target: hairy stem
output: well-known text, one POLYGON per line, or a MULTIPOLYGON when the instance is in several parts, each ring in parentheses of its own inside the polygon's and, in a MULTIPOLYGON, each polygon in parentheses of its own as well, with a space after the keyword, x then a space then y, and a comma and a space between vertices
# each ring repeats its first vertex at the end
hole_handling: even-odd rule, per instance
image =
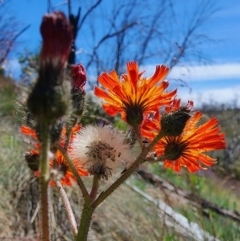
POLYGON ((141 147, 143 146, 142 140, 139 129, 138 125, 134 125, 136 126, 133 126, 133 128, 135 136, 141 147))
POLYGON ((94 209, 91 206, 90 202, 86 202, 86 200, 83 207, 82 214, 80 224, 78 231, 77 238, 76 236, 76 241, 87 241, 88 233, 89 233, 90 223, 94 209))
POLYGON ((99 183, 99 175, 94 175, 93 179, 92 188, 90 194, 90 195, 92 202, 94 201, 98 193, 99 183))
POLYGON ((71 206, 68 198, 64 189, 62 185, 59 181, 56 181, 56 186, 58 187, 59 191, 61 197, 67 214, 68 220, 69 220, 72 231, 72 232, 75 238, 77 235, 77 226, 76 222, 71 206))
POLYGON ((42 124, 41 129, 40 136, 41 134, 41 143, 40 164, 40 170, 41 174, 40 179, 40 207, 41 225, 41 241, 49 241, 50 239, 49 217, 49 186, 48 184, 50 175, 49 171, 48 156, 48 151, 50 146, 49 139, 49 125, 47 124, 42 124))
POLYGON ((88 192, 84 184, 75 167, 73 163, 70 159, 66 150, 59 145, 58 147, 61 152, 63 155, 71 171, 76 179, 77 183, 80 188, 83 195, 83 198, 88 201, 90 200, 90 197, 88 192))

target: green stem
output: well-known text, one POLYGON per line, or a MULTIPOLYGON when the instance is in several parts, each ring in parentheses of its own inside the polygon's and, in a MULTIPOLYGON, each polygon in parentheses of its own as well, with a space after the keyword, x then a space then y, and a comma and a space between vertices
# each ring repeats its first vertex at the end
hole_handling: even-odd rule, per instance
POLYGON ((88 234, 89 232, 90 224, 92 216, 94 209, 93 207, 92 209, 90 202, 85 202, 83 207, 81 219, 80 224, 78 231, 77 238, 76 236, 76 241, 87 241, 88 234))
POLYGON ((49 186, 48 184, 50 176, 48 160, 47 154, 50 147, 49 138, 49 125, 45 124, 44 123, 41 127, 41 133, 40 131, 41 137, 41 143, 40 164, 40 174, 41 172, 40 181, 40 203, 41 231, 41 241, 49 241, 50 239, 49 217, 49 186))
POLYGON ((99 175, 94 175, 93 179, 92 188, 90 194, 90 195, 92 202, 94 201, 98 193, 99 183, 99 175))
POLYGON ((92 206, 94 209, 100 204, 116 189, 128 178, 129 178, 134 171, 143 163, 145 158, 148 153, 154 146, 164 135, 161 131, 150 144, 148 147, 143 148, 142 152, 134 163, 123 173, 121 177, 114 182, 107 190, 101 193, 98 197, 92 204, 92 206))

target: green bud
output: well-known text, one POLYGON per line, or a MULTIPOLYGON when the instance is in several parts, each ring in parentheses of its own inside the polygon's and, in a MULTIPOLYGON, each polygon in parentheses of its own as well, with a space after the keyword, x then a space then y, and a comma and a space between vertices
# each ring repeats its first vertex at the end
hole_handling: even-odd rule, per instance
POLYGON ((177 136, 181 134, 186 124, 186 123, 189 119, 191 117, 190 110, 184 107, 183 107, 178 110, 173 112, 170 112, 162 115, 161 120, 161 130, 164 132, 165 136, 177 136))
POLYGON ((65 80, 63 83, 55 84, 48 84, 40 80, 38 80, 27 100, 27 104, 29 111, 33 114, 36 119, 38 123, 42 122, 52 123, 66 114, 70 100, 70 86, 65 80))
POLYGON ((39 168, 39 164, 40 160, 39 157, 39 153, 35 152, 27 152, 25 155, 25 159, 27 163, 29 168, 33 171, 37 171, 39 168))
POLYGON ((53 123, 58 119, 65 115, 67 111, 70 98, 70 88, 67 87, 64 80, 65 68, 67 63, 67 59, 69 54, 72 40, 72 28, 70 23, 64 13, 60 12, 54 12, 44 16, 40 27, 40 31, 42 36, 42 48, 40 56, 40 65, 38 79, 27 100, 27 106, 29 110, 34 116, 38 124, 45 123, 53 123))

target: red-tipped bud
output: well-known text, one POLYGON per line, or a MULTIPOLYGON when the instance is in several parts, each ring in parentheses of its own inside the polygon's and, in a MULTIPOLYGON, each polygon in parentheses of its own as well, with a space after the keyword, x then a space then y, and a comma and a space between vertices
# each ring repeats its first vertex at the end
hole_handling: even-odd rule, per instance
POLYGON ((70 50, 72 38, 72 28, 69 22, 64 13, 60 12, 52 12, 54 13, 46 14, 43 18, 42 23, 40 27, 40 31, 43 39, 43 43, 41 55, 41 64, 46 65, 44 64, 50 63, 54 66, 60 66, 61 67, 65 65, 67 61, 70 50))
POLYGON ((81 64, 76 64, 78 65, 73 65, 72 68, 72 87, 75 89, 77 89, 81 91, 82 92, 86 91, 85 90, 86 80, 87 80, 86 75, 86 71, 83 65, 81 64))
POLYGON ((40 57, 40 61, 39 76, 36 83, 29 96, 27 102, 28 109, 38 122, 47 122, 52 123, 66 114, 68 108, 70 95, 70 89, 68 85, 68 82, 64 81, 64 75, 72 39, 72 30, 69 22, 63 12, 52 12, 54 13, 44 15, 40 29, 43 40, 42 47, 42 51, 40 57))
POLYGON ((85 87, 87 78, 86 75, 86 71, 83 65, 81 64, 76 64, 78 65, 73 65, 71 70, 72 78, 72 96, 73 110, 74 114, 80 117, 83 114, 85 101, 85 87))

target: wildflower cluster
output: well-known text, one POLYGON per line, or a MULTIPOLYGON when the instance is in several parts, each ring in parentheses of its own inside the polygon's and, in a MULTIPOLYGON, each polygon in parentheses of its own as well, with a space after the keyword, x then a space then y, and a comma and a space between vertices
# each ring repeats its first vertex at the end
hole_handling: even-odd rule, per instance
POLYGON ((216 160, 209 157, 204 152, 225 148, 224 134, 220 133, 220 128, 216 118, 212 118, 202 125, 198 126, 202 113, 200 112, 193 113, 193 102, 190 100, 186 106, 181 106, 181 101, 176 96, 177 90, 168 92, 167 89, 169 82, 164 80, 169 70, 165 65, 156 66, 156 70, 152 77, 148 78, 142 77, 143 72, 138 73, 138 66, 136 62, 127 63, 127 73, 123 75, 120 81, 115 71, 108 73, 104 73, 97 78, 106 90, 95 86, 95 94, 106 101, 102 106, 109 115, 121 114, 121 118, 140 132, 140 138, 146 140, 150 143, 161 133, 162 137, 154 146, 150 153, 155 155, 155 159, 164 161, 164 166, 179 172, 181 166, 186 167, 190 172, 194 172, 216 163, 216 160), (165 108, 163 112, 159 112, 163 106, 165 108), (200 163, 204 164, 203 167, 200 163))
POLYGON ((153 75, 148 78, 144 77, 144 72, 139 72, 139 65, 135 62, 128 62, 126 73, 120 76, 114 71, 103 73, 97 78, 102 87, 95 87, 94 94, 105 102, 101 105, 109 116, 119 115, 128 125, 128 135, 118 130, 113 125, 92 125, 82 126, 81 121, 85 105, 85 87, 87 80, 87 72, 82 64, 70 66, 67 71, 66 67, 72 39, 72 31, 70 23, 63 13, 55 12, 44 16, 41 26, 41 32, 43 39, 38 78, 26 101, 26 105, 35 125, 30 126, 22 125, 21 129, 22 133, 30 137, 32 144, 31 150, 24 155, 29 166, 40 179, 41 195, 41 215, 42 225, 41 234, 42 240, 49 240, 48 214, 48 186, 62 185, 71 186, 76 182, 81 190, 84 201, 81 222, 77 231, 76 222, 72 220, 73 215, 69 215, 73 233, 77 240, 86 240, 92 214, 96 207, 114 191, 141 165, 146 162, 163 162, 164 166, 179 172, 182 166, 193 172, 215 165, 216 160, 208 156, 206 152, 225 148, 225 141, 216 118, 212 117, 206 123, 199 125, 202 115, 200 111, 193 112, 193 102, 189 101, 187 105, 183 106, 177 96, 177 90, 168 91, 169 82, 165 79, 170 69, 164 65, 158 65, 153 75), (112 173, 116 173, 120 176, 103 192, 99 194, 98 188, 102 179, 109 180, 112 173), (93 184, 89 192, 83 181, 84 176, 93 176, 93 184))

